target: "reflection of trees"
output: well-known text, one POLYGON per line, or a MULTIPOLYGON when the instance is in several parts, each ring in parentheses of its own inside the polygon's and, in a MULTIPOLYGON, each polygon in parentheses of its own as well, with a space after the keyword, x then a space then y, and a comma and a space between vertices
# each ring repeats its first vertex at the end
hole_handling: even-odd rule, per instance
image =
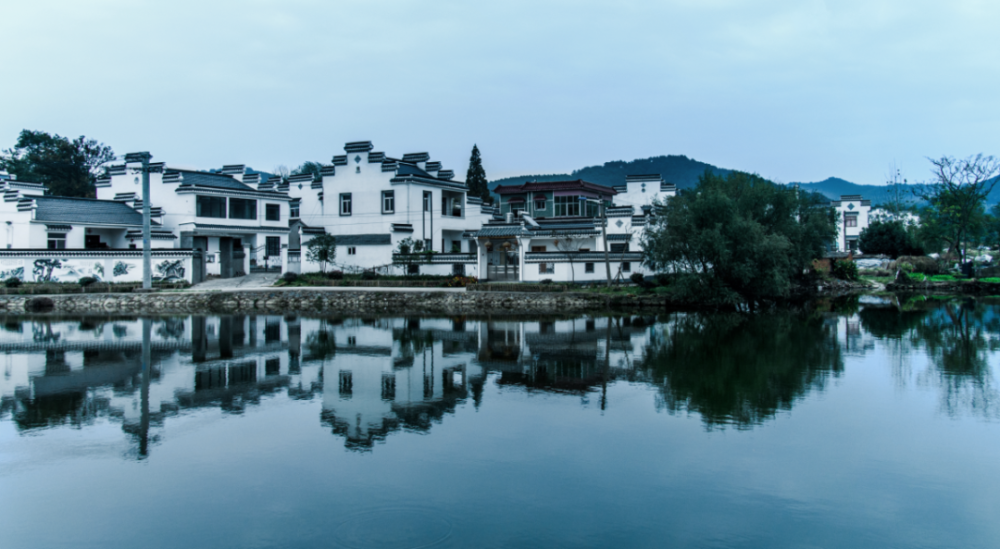
POLYGON ((992 387, 992 377, 986 352, 995 349, 998 340, 995 335, 1000 334, 1000 320, 993 311, 981 303, 970 299, 959 302, 945 302, 925 318, 924 322, 915 327, 915 334, 924 344, 938 372, 945 411, 953 417, 962 408, 983 416, 997 416, 996 404, 998 397, 996 389, 992 387))
POLYGON ((815 319, 808 319, 790 314, 774 314, 747 318, 739 315, 680 316, 666 326, 661 338, 654 339, 647 350, 645 365, 654 381, 660 385, 662 397, 657 405, 671 412, 698 412, 709 427, 727 424, 748 428, 774 416, 780 410, 790 410, 794 402, 813 390, 821 390, 829 374, 838 374, 844 369, 834 327, 815 319))

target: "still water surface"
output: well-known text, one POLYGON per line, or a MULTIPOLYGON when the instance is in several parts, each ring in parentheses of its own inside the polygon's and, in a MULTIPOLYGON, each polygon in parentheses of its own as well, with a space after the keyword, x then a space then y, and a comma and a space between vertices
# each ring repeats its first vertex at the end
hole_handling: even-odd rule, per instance
POLYGON ((1000 306, 989 302, 951 301, 893 306, 857 303, 845 310, 743 317, 680 314, 655 317, 502 318, 323 318, 264 316, 156 317, 3 317, 0 338, 0 546, 12 548, 219 547, 1000 547, 1000 399, 997 382, 1000 342, 1000 306))

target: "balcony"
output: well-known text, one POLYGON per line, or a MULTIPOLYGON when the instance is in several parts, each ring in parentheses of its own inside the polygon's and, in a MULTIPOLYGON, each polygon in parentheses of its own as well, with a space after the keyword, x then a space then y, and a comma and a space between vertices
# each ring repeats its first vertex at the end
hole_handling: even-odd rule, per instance
POLYGON ((477 254, 473 253, 427 253, 405 254, 393 253, 392 257, 394 264, 453 264, 457 263, 468 264, 475 264, 477 261, 477 254))

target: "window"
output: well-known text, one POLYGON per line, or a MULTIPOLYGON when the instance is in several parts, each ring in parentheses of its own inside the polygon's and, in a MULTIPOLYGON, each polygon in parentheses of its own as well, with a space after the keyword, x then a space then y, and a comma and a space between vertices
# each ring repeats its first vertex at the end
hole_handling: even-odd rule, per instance
POLYGON ((341 397, 350 397, 353 392, 353 377, 351 371, 339 371, 339 393, 341 397))
POLYGON ((196 196, 196 215, 199 217, 222 218, 226 218, 226 199, 222 197, 196 196))
POLYGON ((290 218, 295 219, 300 217, 300 203, 297 201, 290 203, 290 218))
POLYGON ((539 274, 554 274, 554 264, 550 263, 539 263, 539 274))
POLYGON ((382 213, 394 213, 395 207, 394 195, 394 191, 382 191, 382 213))
POLYGON ((267 236, 266 239, 266 250, 265 255, 269 257, 276 257, 280 256, 280 237, 274 236, 267 236))
POLYGON ((352 215, 352 193, 340 193, 340 216, 348 216, 352 215))
POLYGON ((585 273, 594 273, 594 263, 585 263, 585 273))
POLYGON ((514 205, 512 204, 510 208, 511 213, 516 217, 520 216, 524 209, 524 208, 523 204, 518 204, 514 205))
POLYGON ((352 346, 357 344, 356 336, 348 336, 347 341, 348 345, 352 345, 352 346))
POLYGON ((580 216, 580 200, 575 196, 560 196, 554 198, 555 208, 554 216, 580 216))
POLYGON ((348 247, 347 250, 347 254, 350 255, 356 255, 356 247, 348 247))
POLYGON ((423 191, 423 211, 429 213, 431 210, 432 192, 428 191, 423 191))
POLYGON ((280 221, 280 205, 276 204, 267 204, 265 207, 265 219, 268 221, 280 221))
POLYGON ((452 265, 452 274, 456 276, 465 276, 465 265, 458 263, 452 265))
POLYGON ((546 206, 546 202, 544 198, 542 199, 535 199, 534 204, 534 209, 537 211, 541 210, 545 210, 546 206))
POLYGON ((395 374, 385 372, 382 374, 381 395, 382 400, 394 400, 396 389, 396 379, 395 374))
POLYGON ((537 252, 535 253, 542 252, 546 252, 547 247, 543 245, 541 246, 531 246, 531 252, 537 252))
POLYGON ((415 264, 408 264, 407 267, 407 274, 409 274, 414 275, 419 274, 419 265, 415 264))
POLYGON ((424 239, 424 251, 432 251, 432 240, 430 239, 424 239))
POLYGON ((610 246, 610 252, 615 253, 629 252, 629 243, 611 243, 610 246))
POLYGON ((257 201, 252 199, 248 199, 230 198, 229 219, 236 219, 257 220, 257 201))
POLYGON ((622 272, 631 272, 631 267, 630 262, 622 262, 621 267, 622 272))
POLYGON ((854 215, 846 215, 845 218, 845 226, 848 227, 857 227, 857 216, 856 214, 854 215))
POLYGON ((48 249, 66 249, 66 233, 48 233, 48 249))

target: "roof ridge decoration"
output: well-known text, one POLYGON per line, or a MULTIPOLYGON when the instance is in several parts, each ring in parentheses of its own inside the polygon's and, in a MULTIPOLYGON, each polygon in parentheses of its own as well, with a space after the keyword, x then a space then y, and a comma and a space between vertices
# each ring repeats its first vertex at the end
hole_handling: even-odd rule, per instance
POLYGON ((368 163, 380 163, 384 161, 385 157, 385 152, 370 152, 368 156, 368 163))
POLYGON ((305 182, 310 182, 314 179, 314 175, 311 173, 304 173, 292 175, 288 177, 288 182, 292 183, 292 182, 296 183, 305 182))
POLYGON ((246 174, 243 179, 243 184, 255 184, 260 183, 261 175, 258 171, 254 173, 246 174))
POLYGON ((239 174, 243 174, 245 170, 245 164, 235 164, 233 165, 224 165, 221 170, 221 173, 228 175, 239 174))
POLYGON ((437 174, 440 179, 451 180, 453 179, 455 174, 453 170, 445 170, 441 169, 437 174))
POLYGON ((319 171, 320 177, 327 176, 334 176, 336 173, 336 167, 333 165, 323 165, 319 171))
POLYGON ((434 171, 440 171, 442 168, 442 163, 438 161, 428 161, 425 167, 425 171, 431 172, 434 171))
POLYGON ((410 163, 427 162, 430 158, 429 153, 425 152, 420 152, 416 153, 410 153, 404 154, 402 160, 405 162, 410 163))
POLYGON ((373 148, 372 141, 357 141, 355 142, 349 142, 345 144, 344 148, 345 152, 349 153, 353 153, 370 152, 373 148))
POLYGON ((383 161, 381 171, 384 172, 392 172, 396 170, 398 164, 396 160, 392 159, 388 159, 383 161))
POLYGON ((333 166, 344 166, 348 165, 348 159, 347 155, 334 155, 331 161, 333 166))
POLYGON ((662 182, 662 176, 659 174, 637 174, 635 175, 626 175, 626 183, 641 182, 662 182))

